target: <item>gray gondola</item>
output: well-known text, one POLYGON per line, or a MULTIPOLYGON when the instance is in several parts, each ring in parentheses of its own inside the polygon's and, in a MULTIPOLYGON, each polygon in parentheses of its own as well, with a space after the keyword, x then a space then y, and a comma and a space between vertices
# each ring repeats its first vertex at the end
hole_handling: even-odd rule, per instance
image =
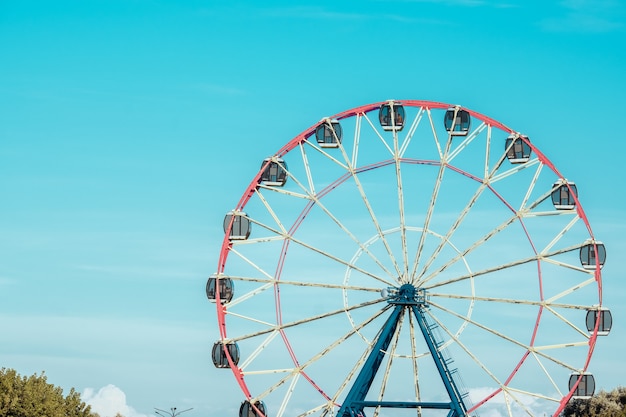
POLYGON ((606 250, 604 245, 602 242, 589 239, 585 243, 580 249, 579 254, 581 264, 585 269, 592 270, 596 270, 596 263, 602 268, 605 262, 606 258, 606 250))
POLYGON ((319 146, 323 148, 337 148, 341 142, 342 138, 342 129, 341 125, 339 121, 334 119, 324 118, 321 122, 317 127, 315 133, 316 139, 319 146))
POLYGON ((470 128, 471 122, 471 118, 469 112, 457 106, 458 107, 452 107, 447 110, 444 117, 444 126, 450 135, 455 136, 464 136, 468 134, 470 128))
POLYGON ((230 368, 230 364, 227 357, 226 352, 227 351, 234 365, 238 364, 240 357, 240 353, 239 348, 236 342, 226 342, 218 341, 213 345, 212 352, 212 358, 215 368, 230 368))
POLYGON ((260 182, 264 185, 271 186, 276 186, 280 187, 284 186, 287 180, 287 166, 285 162, 282 158, 266 158, 261 165, 261 169, 263 169, 263 171, 260 178, 260 182))
POLYGON ((528 162, 531 156, 531 146, 527 143, 528 139, 527 137, 523 137, 519 135, 510 135, 505 142, 505 146, 506 156, 510 163, 515 164, 525 163, 528 162))
POLYGON ((239 413, 239 417, 262 417, 266 416, 266 408, 264 402, 260 401, 255 402, 255 406, 260 412, 260 413, 254 409, 249 401, 243 401, 240 407, 239 413))
POLYGON ((244 240, 248 238, 250 234, 251 230, 251 221, 247 218, 245 213, 232 211, 225 216, 223 224, 224 232, 229 234, 229 240, 244 240), (229 226, 231 226, 231 219, 232 221, 232 226, 229 231, 229 226))
POLYGON ((379 109, 379 121, 383 130, 388 131, 400 131, 403 129, 405 120, 405 112, 404 108, 401 104, 397 103, 390 99, 387 103, 381 105, 379 109))
POLYGON ((554 207, 558 210, 567 210, 574 209, 576 205, 576 201, 574 197, 578 196, 576 185, 572 182, 568 182, 564 180, 561 180, 553 185, 553 190, 551 196, 554 207))
POLYGON ((610 332, 612 325, 612 316, 609 308, 602 307, 598 309, 591 309, 587 311, 586 320, 586 326, 589 333, 592 334, 595 330, 597 324, 597 336, 607 336, 610 332))
POLYGON ((595 391, 595 380, 592 374, 588 373, 574 373, 570 375, 569 382, 569 390, 574 389, 572 396, 573 399, 587 399, 593 396, 595 391))
POLYGON ((234 284, 231 278, 225 277, 219 277, 216 275, 211 275, 207 281, 206 288, 206 294, 208 299, 212 302, 216 302, 219 290, 220 303, 223 304, 227 303, 231 301, 234 295, 234 284))

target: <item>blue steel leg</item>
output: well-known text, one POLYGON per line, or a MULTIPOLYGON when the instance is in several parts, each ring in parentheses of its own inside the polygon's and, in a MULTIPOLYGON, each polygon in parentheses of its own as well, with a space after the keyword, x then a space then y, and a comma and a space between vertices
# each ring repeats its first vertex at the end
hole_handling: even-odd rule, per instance
POLYGON ((426 298, 423 291, 419 292, 411 284, 404 284, 389 301, 395 307, 379 333, 370 353, 338 412, 337 417, 364 417, 363 408, 369 407, 415 408, 442 409, 451 409, 447 417, 463 417, 467 414, 465 405, 448 367, 441 353, 437 348, 437 341, 428 324, 424 311, 426 298), (413 311, 446 390, 450 399, 450 403, 420 402, 406 402, 366 401, 365 399, 397 329, 398 322, 405 309, 409 309, 413 311))
POLYGON ((392 313, 383 326, 370 355, 367 359, 362 368, 340 409, 337 415, 339 417, 349 417, 362 416, 364 406, 356 403, 364 401, 384 357, 386 351, 395 333, 400 316, 404 310, 404 306, 400 305, 396 305, 392 313))
POLYGON ((440 375, 442 381, 451 400, 450 406, 451 410, 447 417, 460 417, 466 415, 466 409, 458 389, 453 379, 449 369, 441 353, 437 348, 435 339, 430 327, 428 326, 422 306, 414 306, 411 307, 416 318, 435 364, 440 375))

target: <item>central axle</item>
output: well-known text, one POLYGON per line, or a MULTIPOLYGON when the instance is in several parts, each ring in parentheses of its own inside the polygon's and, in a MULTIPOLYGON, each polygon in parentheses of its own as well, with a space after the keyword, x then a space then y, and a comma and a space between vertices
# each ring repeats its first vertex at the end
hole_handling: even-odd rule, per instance
POLYGON ((426 290, 421 288, 417 288, 411 284, 406 283, 399 287, 389 287, 382 290, 381 293, 382 297, 387 299, 387 302, 394 305, 412 305, 427 306, 428 296, 426 290))

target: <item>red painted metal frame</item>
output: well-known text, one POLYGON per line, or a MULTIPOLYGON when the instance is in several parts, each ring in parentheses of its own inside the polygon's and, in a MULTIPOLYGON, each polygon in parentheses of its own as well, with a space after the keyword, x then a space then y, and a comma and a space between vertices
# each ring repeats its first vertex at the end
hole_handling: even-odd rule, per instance
MULTIPOLYGON (((274 154, 278 157, 282 157, 315 134, 315 130, 323 120, 305 130, 288 142, 274 154)), ((354 108, 337 114, 328 118, 339 120, 368 113, 379 109, 386 101, 354 108)), ((421 100, 399 100, 393 102, 404 106, 431 109, 447 109, 454 106, 450 104, 421 100)), ((235 209, 242 212, 247 203, 256 191, 265 166, 263 166, 247 187, 235 209)), ((219 329, 222 340, 227 339, 226 318, 227 305, 220 302, 220 293, 216 291, 216 304, 219 329)), ((234 363, 228 351, 225 349, 227 360, 242 391, 248 400, 253 398, 246 384, 242 370, 234 363)), ((517 133, 498 121, 472 110, 464 108, 474 118, 479 120, 490 126, 511 134, 517 133)), ((551 161, 529 141, 527 137, 520 136, 523 141, 528 144, 541 163, 548 167, 559 178, 564 178, 551 161)), ((224 236, 218 262, 218 276, 223 273, 231 246, 228 231, 224 236)), ((591 226, 576 194, 572 193, 577 213, 585 225, 591 238, 595 241, 591 226)), ((582 375, 587 369, 596 343, 599 321, 596 321, 595 329, 589 340, 589 351, 578 382, 582 379, 582 375)), ((294 223, 289 232, 294 233, 315 203, 310 202, 294 223)), ((594 275, 598 286, 599 308, 602 304, 602 288, 600 266, 597 262, 594 275)), ((349 178, 349 174, 341 177, 317 194, 320 198, 349 178)), ((288 249, 289 241, 285 240, 276 273, 279 281, 282 268, 288 249)), ((522 357, 503 385, 508 385, 530 354, 528 350, 522 357)), ((503 390, 499 388, 468 410, 468 414, 478 409, 503 390)), ((296 367, 300 365, 284 332, 280 330, 281 336, 296 367)), ((300 373, 327 401, 332 400, 305 372, 300 373)), ((279 326, 282 322, 280 307, 280 293, 275 286, 276 318, 279 326)), ((557 417, 572 396, 576 386, 562 399, 553 417, 557 417)), ((482 183, 482 179, 448 164, 446 167, 477 182, 482 183)), ((533 346, 543 311, 542 305, 539 310, 529 346, 533 346)), ((359 168, 356 172, 362 172, 394 163, 390 160, 359 168)), ((440 161, 432 161, 403 159, 402 162, 430 165, 440 165, 440 161)), ((538 259, 537 266, 541 300, 543 301, 543 289, 541 263, 538 259)), ((488 184, 489 189, 510 210, 515 213, 515 209, 488 184)), ((537 251, 521 217, 520 222, 535 254, 537 251)), ((260 417, 264 414, 251 402, 252 407, 260 417)))

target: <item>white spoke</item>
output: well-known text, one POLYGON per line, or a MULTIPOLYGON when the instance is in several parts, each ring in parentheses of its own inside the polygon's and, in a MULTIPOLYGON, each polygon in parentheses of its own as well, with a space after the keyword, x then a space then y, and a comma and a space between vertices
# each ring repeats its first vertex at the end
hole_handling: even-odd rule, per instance
MULTIPOLYGON (((323 211, 347 236, 358 245, 360 249, 368 255, 392 280, 395 279, 394 274, 391 273, 384 265, 354 234, 324 205, 320 199, 323 195, 308 194, 305 197, 313 204, 323 211)), ((287 171, 287 174, 291 180, 295 182, 304 192, 309 193, 309 192, 297 178, 287 171)), ((286 235, 289 233, 281 227, 282 235, 286 235)), ((254 239, 250 239, 241 242, 252 242, 254 239)), ((388 285, 393 285, 389 282, 384 282, 388 285)), ((266 226, 262 225, 262 227, 271 230, 266 226)), ((311 208, 309 205, 305 210, 305 211, 311 208)), ((271 207, 267 207, 269 212, 271 211, 271 207)))
MULTIPOLYGON (((393 363, 395 354, 399 340, 401 330, 403 321, 404 315, 401 315, 398 320, 397 327, 396 331, 393 337, 391 345, 391 349, 386 353, 388 358, 383 377, 380 390, 378 397, 378 402, 383 400, 385 391, 387 386, 393 363)), ((380 407, 376 407, 373 417, 377 417, 380 411, 380 407)))
POLYGON ((357 159, 359 151, 360 135, 362 117, 364 117, 360 114, 356 116, 355 132, 354 137, 353 151, 352 154, 351 166, 355 167, 358 166, 357 163, 357 159))
MULTIPOLYGON (((362 200, 376 229, 377 233, 383 244, 391 261, 392 261, 398 277, 402 276, 401 270, 385 236, 377 218, 361 183, 356 170, 351 164, 346 168, 352 177, 361 197, 362 200)), ((349 164, 349 160, 345 151, 345 150, 340 142, 339 147, 347 163, 349 164)), ((365 116, 366 120, 370 120, 365 116)))
MULTIPOLYGON (((389 278, 394 279, 394 275, 388 269, 369 249, 367 244, 361 242, 345 225, 326 208, 326 206, 321 203, 321 201, 315 198, 314 202, 334 223, 352 240, 356 243, 360 250, 368 255, 376 264, 381 270, 385 272, 389 278)), ((382 281, 389 286, 393 284, 389 281, 382 281)))
MULTIPOLYGON (((331 400, 334 404, 338 400, 339 396, 343 393, 354 376, 364 363, 371 352, 372 345, 369 345, 369 348, 364 350, 363 354, 361 355, 350 370, 333 396, 331 400)), ((324 413, 323 416, 326 416, 330 412, 334 417, 334 415, 330 409, 329 411, 324 413)))
POLYGON ((552 297, 546 300, 547 303, 551 304, 556 300, 558 300, 586 286, 594 283, 596 278, 592 276, 592 277, 587 280, 580 283, 571 287, 552 297))
POLYGON ((318 146, 313 144, 311 141, 307 140, 308 141, 303 142, 310 146, 331 161, 342 168, 346 170, 348 169, 347 166, 335 158, 327 152, 318 146))
POLYGON ((315 186, 310 168, 310 165, 308 161, 308 157, 303 143, 300 143, 299 147, 301 154, 302 161, 305 172, 309 186, 307 193, 310 195, 315 195, 316 193, 315 186))
MULTIPOLYGON (((519 407, 520 407, 527 413, 529 417, 535 417, 531 410, 529 409, 527 405, 514 394, 514 392, 525 394, 529 394, 526 391, 515 390, 508 386, 503 387, 503 393, 511 397, 519 407)), ((508 411, 510 416, 513 416, 512 410, 508 404, 507 400, 508 411)))
POLYGON ((256 194, 263 204, 268 212, 280 229, 283 235, 288 233, 286 228, 284 226, 275 212, 271 207, 267 200, 265 199, 259 189, 256 194))
POLYGON ((428 231, 431 219, 437 199, 445 170, 447 165, 446 159, 452 143, 452 135, 448 135, 445 150, 442 156, 441 163, 439 167, 438 175, 434 186, 426 216, 424 223, 424 232, 420 234, 420 238, 414 262, 413 263, 413 268, 410 281, 414 284, 415 278, 424 244, 426 236, 426 231, 428 231))
POLYGON ((454 299, 458 299, 478 301, 502 303, 506 304, 523 305, 539 306, 577 310, 589 310, 592 306, 584 305, 575 305, 569 304, 549 303, 546 301, 538 301, 515 299, 492 297, 486 297, 466 295, 457 294, 437 293, 429 292, 430 297, 435 297, 454 299))
MULTIPOLYGON (((264 190, 296 198, 309 200, 310 199, 309 195, 310 191, 305 189, 308 194, 302 194, 281 188, 259 184, 256 194, 259 198, 263 198, 259 190, 264 190)), ((292 179, 293 177, 287 170, 287 176, 288 174, 292 179)))
MULTIPOLYGON (((446 162, 449 163, 459 155, 486 127, 486 124, 483 122, 470 134, 465 137, 465 138, 449 155, 446 162)), ((450 133, 449 137, 453 136, 450 133)))
MULTIPOLYGON (((314 316, 303 319, 281 324, 274 324, 266 323, 269 328, 240 336, 230 338, 231 341, 238 341, 257 337, 277 330, 281 330, 300 325, 316 321, 337 315, 348 311, 352 311, 382 302, 379 298, 376 300, 360 303, 347 308, 343 308, 314 316)), ((233 315, 235 314, 229 311, 228 314, 233 315)), ((243 316, 238 316, 244 318, 243 316)))
POLYGON ((520 211, 525 207, 528 202, 533 191, 537 183, 541 173, 544 166, 543 163, 540 162, 537 167, 535 171, 535 173, 531 181, 527 190, 526 194, 523 199, 519 209, 520 211))
MULTIPOLYGON (((411 346, 411 352, 413 371, 413 380, 415 399, 419 403, 421 396, 420 392, 419 377, 419 371, 417 358, 418 356, 416 344, 416 335, 415 331, 416 325, 415 326, 413 315, 409 313, 409 323, 411 346)), ((417 416, 421 417, 421 407, 418 407, 417 412, 417 416)))
MULTIPOLYGON (((503 153, 490 173, 484 179, 468 203, 457 218, 437 247, 427 262, 415 281, 419 284, 424 282, 422 278, 430 266, 435 260, 445 245, 460 226, 467 215, 478 199, 487 188, 493 178, 506 158, 506 153, 503 153)), ((502 230, 507 226, 515 221, 519 214, 517 212, 509 221, 509 223, 502 227, 500 230, 494 229, 494 234, 502 230)), ((532 208, 549 197, 550 193, 547 193, 534 203, 532 208)), ((486 240, 482 242, 483 244, 486 240)), ((461 258, 456 258, 457 260, 461 258)), ((454 263, 453 261, 450 265, 454 263)))
POLYGON ((484 178, 487 178, 489 174, 489 161, 490 157, 491 141, 492 126, 487 124, 486 143, 485 159, 484 168, 484 178))
POLYGON ((419 111, 414 119, 402 145, 400 148, 399 153, 400 158, 403 157, 410 143, 421 120, 424 113, 424 108, 420 107, 419 111))
POLYGON ((394 152, 385 140, 378 130, 371 121, 368 116, 364 114, 363 116, 368 123, 372 129, 372 130, 376 135, 383 145, 385 146, 389 153, 389 155, 393 156, 394 152))
MULTIPOLYGON (((560 399, 564 395, 559 388, 559 386, 554 380, 539 357, 535 352, 531 352, 532 357, 537 361, 546 378, 552 385, 552 389, 558 393, 560 399)), ((541 398, 541 396, 535 393, 531 393, 533 396, 541 398)), ((547 399, 551 399, 549 397, 542 397, 547 399)))
MULTIPOLYGON (((517 220, 518 216, 512 216, 512 217, 481 238, 464 251, 459 253, 447 262, 437 270, 419 281, 420 286, 424 287, 426 283, 435 278, 441 273, 476 249, 517 220)), ((529 258, 519 263, 525 263, 534 260, 529 258)), ((425 268, 423 272, 427 272, 425 268)), ((432 285, 437 286, 442 284, 432 285)))
POLYGON ((395 169, 397 184, 397 189, 400 223, 401 244, 403 261, 402 276, 402 282, 408 282, 408 267, 409 269, 408 253, 406 237, 406 229, 405 212, 403 188, 401 169, 401 164, 399 151, 398 136, 397 131, 393 132, 394 155, 395 169))
MULTIPOLYGON (((261 324, 268 327, 274 327, 274 324, 272 323, 256 319, 256 318, 236 313, 228 309, 227 314, 229 316, 235 317, 254 323, 261 324)), ((273 330, 268 330, 258 334, 265 334, 273 330)), ((236 339, 231 339, 234 340, 236 339)))
POLYGON ((277 413, 277 417, 282 417, 293 392, 297 383, 299 379, 300 375, 299 371, 296 371, 294 377, 293 375, 292 380, 287 391, 287 396, 286 394, 277 413))
POLYGON ((431 264, 434 262, 441 251, 445 246, 446 242, 450 240, 451 237, 458 228, 468 213, 479 197, 487 187, 486 184, 482 184, 475 193, 470 201, 457 218, 437 247, 425 264, 418 276, 414 280, 418 285, 423 282, 421 279, 428 270, 431 264))
MULTIPOLYGON (((442 266, 435 272, 430 274, 418 282, 421 286, 433 279, 439 274, 444 271, 488 241, 500 232, 508 227, 521 217, 520 213, 514 213, 511 217, 485 235, 480 239, 476 241, 464 251, 459 253, 442 266)), ((437 249, 429 261, 430 262, 434 261, 434 257, 441 251, 445 242, 451 235, 451 231, 453 232, 459 226, 456 222, 451 228, 446 237, 439 245, 437 249)), ((548 194, 544 194, 529 207, 525 210, 530 210, 538 205, 542 201, 550 195, 548 194)), ((422 275, 425 273, 429 265, 428 263, 423 270, 422 275)), ((520 263, 524 263, 534 259, 529 258, 520 263)), ((564 251, 558 251, 549 256, 551 256, 557 253, 561 253, 564 251)), ((513 264, 519 264, 520 261, 512 263, 513 264)), ((466 207, 469 211, 470 204, 466 207)))
MULTIPOLYGON (((268 236, 257 238, 251 238, 244 240, 238 240, 232 241, 232 247, 248 246, 261 243, 265 243, 275 241, 283 241, 284 237, 280 235, 275 236, 268 236)), ((258 221, 257 224, 261 224, 258 221)))
MULTIPOLYGON (((362 322, 359 325, 355 326, 349 331, 315 356, 308 361, 303 367, 318 360, 323 357, 350 337, 357 333, 374 320, 382 315, 384 312, 389 310, 388 307, 380 310, 375 314, 362 322)), ((346 377, 332 398, 332 402, 336 402, 338 398, 345 389, 350 381, 365 361, 371 352, 374 344, 369 344, 355 364, 348 373, 346 377)))
MULTIPOLYGON (((571 371, 576 371, 576 368, 558 359, 541 352, 534 347, 518 341, 513 338, 506 335, 485 325, 479 323, 442 306, 436 303, 432 302, 429 304, 460 319, 465 320, 469 323, 498 337, 529 352, 535 352, 541 356, 571 371)), ((561 348, 569 347, 570 343, 564 343, 559 346, 561 348)))
POLYGON ((514 175, 539 163, 539 159, 534 159, 530 161, 523 164, 518 165, 510 169, 499 174, 494 176, 490 179, 490 183, 495 183, 513 175, 514 175))
POLYGON ((576 224, 580 217, 576 216, 556 235, 553 239, 541 252, 542 254, 545 253, 551 249, 572 227, 576 224))
MULTIPOLYGON (((484 275, 531 262, 539 260, 543 260, 548 261, 549 257, 554 256, 574 250, 580 246, 571 247, 562 249, 546 254, 536 255, 488 268, 468 274, 446 280, 427 286, 423 286, 423 288, 434 288, 484 275)), ((428 282, 430 279, 435 277, 436 275, 426 279, 425 278, 424 283, 428 282)), ((469 249, 462 254, 465 255, 469 253, 469 249)), ((446 264, 440 270, 447 268, 446 264)), ((451 261, 455 261, 456 257, 451 261)))
MULTIPOLYGON (((554 308, 561 306, 557 304, 550 304, 546 305, 546 309, 556 316, 558 318, 580 334, 582 336, 588 340, 590 336, 589 333, 580 328, 567 319, 562 315, 557 312, 554 308)), ((583 309, 587 310, 591 310, 594 306, 588 306, 583 309)))
POLYGON ((240 366, 240 370, 245 371, 247 368, 258 356, 274 339, 280 333, 277 331, 272 331, 268 336, 268 337, 263 340, 259 345, 246 359, 240 366))
MULTIPOLYGON (((323 256, 351 269, 359 272, 374 279, 383 283, 388 286, 394 285, 392 283, 361 268, 349 262, 343 260, 333 255, 328 252, 315 247, 295 238, 287 233, 283 233, 264 224, 259 222, 252 218, 246 217, 252 223, 256 224, 261 227, 266 229, 276 235, 280 235, 284 239, 299 245, 323 256)), ((259 241, 266 241, 270 239, 264 237, 263 239, 259 239, 259 241)), ((247 241, 240 241, 243 242, 249 242, 247 241)), ((268 276, 265 272, 264 275, 268 276)))
POLYGON ((444 331, 473 361, 501 388, 505 387, 504 386, 491 370, 490 371, 482 361, 459 339, 457 335, 450 330, 444 323, 440 321, 436 315, 432 314, 432 312, 427 310, 428 314, 444 331))
POLYGON ((313 414, 325 408, 327 409, 323 411, 322 417, 327 415, 327 414, 333 407, 335 405, 327 402, 320 405, 297 416, 295 417, 305 417, 309 415, 313 414))
MULTIPOLYGON (((446 244, 457 230, 478 199, 488 187, 491 178, 499 168, 506 156, 502 155, 489 175, 485 177, 483 181, 479 186, 470 200, 465 206, 448 231, 445 236, 439 243, 422 269, 422 271, 413 281, 419 284, 429 280, 427 279, 422 281, 422 278, 430 266, 441 252, 446 244)), ((449 265, 451 265, 461 258, 458 258, 449 265)), ((417 261, 413 267, 417 268, 417 261)), ((416 272, 415 268, 414 270, 413 276, 416 272)))
POLYGON ((440 160, 443 160, 443 154, 438 138, 437 133, 432 116, 431 112, 429 108, 426 108, 426 110, 430 124, 434 140, 439 154, 440 160))
MULTIPOLYGON (((348 290, 372 292, 380 293, 381 289, 379 288, 352 286, 333 284, 312 282, 310 281, 295 281, 279 280, 272 278, 269 279, 263 278, 236 276, 229 275, 228 278, 235 280, 251 282, 269 283, 273 284, 298 286, 322 288, 335 289, 348 290)), ((228 304, 232 306, 232 302, 228 304)))

